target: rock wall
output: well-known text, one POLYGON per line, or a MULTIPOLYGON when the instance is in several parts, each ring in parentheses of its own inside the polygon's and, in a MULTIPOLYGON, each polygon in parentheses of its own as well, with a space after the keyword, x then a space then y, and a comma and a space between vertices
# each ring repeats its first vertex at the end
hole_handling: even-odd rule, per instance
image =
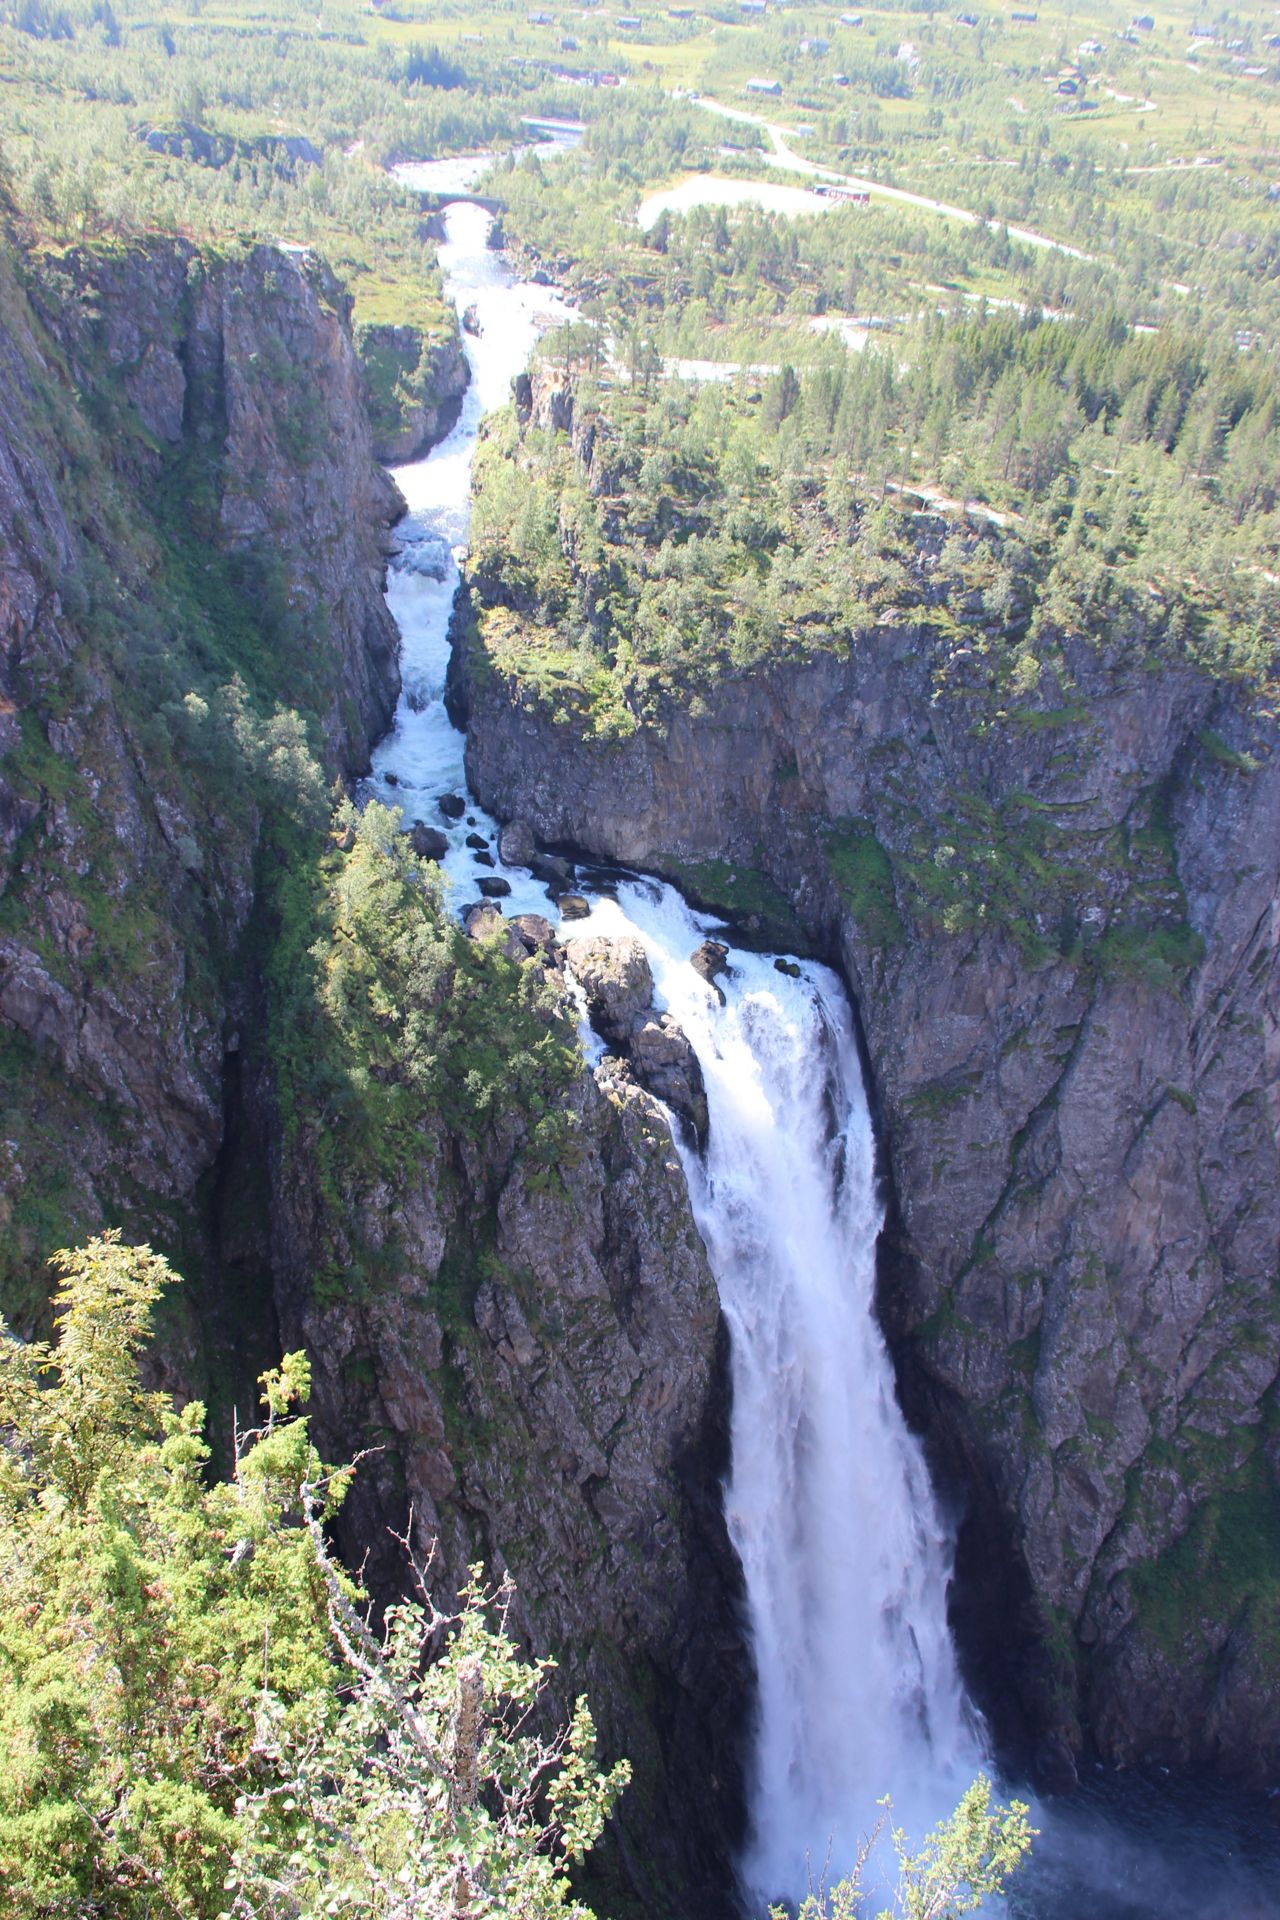
POLYGON ((398 634, 382 597, 388 529, 403 509, 393 484, 377 465, 351 333, 351 299, 321 260, 297 249, 256 246, 223 258, 177 243, 106 256, 75 255, 68 263, 75 294, 48 317, 66 346, 72 374, 88 387, 111 384, 122 394, 156 453, 136 442, 128 449, 136 472, 163 485, 176 512, 192 514, 197 532, 225 555, 257 555, 282 570, 281 590, 323 663, 322 676, 297 692, 316 696, 328 771, 363 771, 371 744, 387 729, 399 693, 398 634))
POLYGON ((471 375, 456 319, 450 309, 447 329, 429 332, 413 325, 371 324, 358 327, 355 340, 365 380, 376 458, 393 464, 421 458, 447 434, 455 422, 471 375))
POLYGON ((741 1739, 752 1679, 737 1615, 739 1573, 720 1514, 719 1476, 726 1462, 726 1389, 717 1297, 663 1109, 621 1073, 583 1070, 568 1102, 576 1117, 573 1148, 552 1178, 525 1154, 525 1122, 512 1105, 480 1144, 468 1145, 424 1112, 414 1177, 379 1191, 351 1176, 338 1196, 322 1192, 305 1145, 274 1167, 273 1248, 283 1344, 314 1355, 317 1440, 323 1452, 344 1458, 358 1438, 379 1450, 362 1462, 342 1520, 342 1548, 382 1597, 402 1588, 407 1564, 395 1536, 409 1534, 442 1593, 455 1591, 472 1563, 516 1583, 514 1622, 524 1642, 560 1662, 553 1700, 561 1714, 585 1691, 607 1756, 629 1758, 634 1776, 592 1868, 601 1912, 728 1915, 742 1808, 741 1739), (318 1286, 315 1276, 338 1273, 341 1288, 318 1286))
MULTIPOLYGON (((1201 1762, 1260 1777, 1280 1767, 1280 1368, 1277 968, 1280 784, 1276 721, 1261 703, 1189 665, 1064 638, 1058 668, 1020 697, 997 677, 998 650, 890 619, 787 667, 727 675, 621 740, 588 739, 485 653, 481 619, 462 619, 454 698, 469 713, 468 778, 487 808, 529 821, 542 840, 668 874, 748 924, 761 897, 786 896, 806 937, 843 966, 862 1019, 894 1204, 883 1264, 882 1309, 910 1410, 930 1435, 937 1469, 965 1507, 956 1613, 976 1680, 1009 1740, 1034 1748, 1047 1775, 1061 1779, 1083 1747, 1117 1761, 1201 1762)), ((570 430, 580 461, 600 460, 556 382, 521 399, 538 424, 570 430)), ((473 582, 480 616, 493 583, 473 582)))
MULTIPOLYGON (((526 1123, 515 1102, 484 1135, 455 1136, 422 1101, 419 1148, 392 1180, 365 1180, 318 1149, 341 1131, 335 1111, 282 1114, 272 1041, 271 955, 290 883, 306 890, 328 846, 328 780, 361 771, 398 693, 395 632, 382 599, 384 548, 399 500, 376 466, 345 296, 318 262, 265 246, 224 256, 171 244, 37 264, 0 250, 0 1285, 6 1316, 33 1329, 47 1320, 47 1254, 109 1223, 158 1246, 185 1275, 160 1330, 157 1384, 210 1399, 215 1451, 252 1411, 254 1374, 298 1343, 314 1356, 313 1420, 320 1445, 335 1460, 367 1448, 343 1522, 343 1546, 383 1600, 404 1590, 407 1568, 388 1528, 439 1543, 433 1579, 448 1594, 475 1560, 518 1581, 516 1623, 533 1649, 561 1660, 560 1707, 587 1691, 609 1755, 627 1754, 636 1774, 596 1871, 607 1911, 725 1914, 742 1799, 739 1740, 751 1682, 735 1609, 737 1573, 720 1514, 726 1384, 716 1296, 662 1110, 617 1068, 573 1087, 571 1148, 554 1174, 524 1154, 526 1123)), ((554 972, 546 934, 520 955, 554 972)))
MULTIPOLYGON (((4 1309, 28 1325, 44 1310, 47 1252, 108 1219, 135 1225, 194 1269, 218 1266, 207 1218, 222 1148, 228 1077, 251 986, 242 946, 253 915, 260 829, 270 798, 362 767, 398 696, 397 635, 382 598, 383 544, 399 500, 373 462, 343 294, 323 267, 298 254, 262 246, 222 256, 179 243, 36 262, 0 245, 0 1041, 6 1064, 0 1183, 4 1309)), ((197 1329, 173 1336, 198 1384, 197 1329)), ((253 1310, 224 1324, 270 1317, 259 1287, 253 1310)))

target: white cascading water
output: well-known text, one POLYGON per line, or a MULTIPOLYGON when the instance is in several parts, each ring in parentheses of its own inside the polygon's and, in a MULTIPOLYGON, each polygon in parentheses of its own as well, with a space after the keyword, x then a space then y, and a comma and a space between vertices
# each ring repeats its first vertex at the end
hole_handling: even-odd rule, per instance
POLYGON ((711 1121, 705 1159, 683 1150, 691 1195, 731 1331, 732 1409, 727 1525, 742 1563, 759 1690, 749 1846, 742 1865, 744 1885, 755 1903, 796 1896, 851 1869, 888 1793, 896 1821, 918 1838, 951 1809, 981 1762, 981 1744, 959 1678, 946 1617, 949 1552, 919 1445, 905 1427, 874 1309, 875 1242, 880 1224, 871 1126, 847 997, 838 978, 823 966, 804 963, 797 978, 780 973, 769 956, 733 950, 721 1000, 688 961, 710 924, 670 888, 635 881, 596 906, 581 932, 638 935, 646 945, 660 1000, 685 1029, 702 1066, 711 1121))
MULTIPOLYGON (((957 1673, 944 1610, 950 1558, 921 1453, 897 1407, 890 1364, 874 1316, 874 1247, 880 1220, 871 1130, 847 999, 835 975, 811 963, 790 978, 763 955, 734 951, 722 1002, 688 961, 715 922, 691 911, 673 888, 629 879, 611 895, 592 890, 592 914, 564 936, 635 934, 647 947, 660 1003, 676 1016, 696 1050, 706 1082, 711 1128, 705 1160, 683 1149, 691 1193, 732 1334, 732 1471, 725 1498, 730 1532, 742 1562, 759 1691, 748 1849, 741 1868, 751 1902, 802 1897, 813 1880, 848 1870, 887 1793, 897 1821, 918 1837, 953 1805, 982 1756, 957 1673)), ((567 311, 545 290, 514 285, 500 258, 486 248, 488 217, 474 205, 450 207, 441 263, 457 306, 476 306, 481 332, 465 342, 473 376, 456 430, 426 459, 396 472, 410 509, 387 596, 401 629, 404 694, 365 791, 448 833, 445 867, 464 905, 487 869, 465 843, 469 832, 496 842, 497 826, 472 800, 460 822, 443 820, 436 803, 441 792, 464 792, 463 741, 443 710, 450 610, 460 581, 456 550, 466 537, 470 465, 482 413, 504 402, 541 329, 567 311)), ((505 910, 557 912, 531 874, 503 866, 512 891, 505 910)))

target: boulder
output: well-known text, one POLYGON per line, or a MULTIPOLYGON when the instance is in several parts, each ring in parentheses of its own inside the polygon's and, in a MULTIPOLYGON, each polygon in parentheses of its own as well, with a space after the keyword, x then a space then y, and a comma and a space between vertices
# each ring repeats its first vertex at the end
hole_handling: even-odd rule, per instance
POLYGON ((489 868, 493 868, 496 864, 492 855, 486 850, 474 852, 475 864, 489 868))
POLYGON ((530 867, 536 853, 533 834, 526 821, 517 819, 508 823, 501 829, 498 845, 499 855, 504 865, 530 867))
POLYGON ((778 956, 774 962, 774 967, 777 972, 791 978, 797 978, 801 977, 802 970, 798 963, 778 956))
POLYGON ((636 938, 579 937, 566 941, 568 960, 586 996, 592 1024, 605 1042, 625 1060, 635 1081, 670 1107, 689 1126, 700 1148, 706 1144, 708 1111, 701 1069, 691 1044, 672 1015, 653 1009, 654 978, 642 943, 636 938))
POLYGON ((447 818, 453 820, 459 819, 466 813, 466 801, 460 796, 453 793, 439 795, 437 803, 442 814, 447 818))
POLYGON ((501 876, 481 876, 478 881, 478 888, 484 899, 495 899, 509 895, 511 891, 510 883, 501 876))
POLYGON ((486 837, 473 831, 466 836, 465 843, 467 847, 476 850, 488 850, 489 843, 486 837))
POLYGON ((555 930, 544 916, 532 913, 526 913, 514 917, 511 923, 530 952, 550 953, 556 944, 555 930))
POLYGON ((571 883, 574 871, 572 862, 560 856, 536 852, 526 863, 536 878, 550 887, 564 887, 571 883))
POLYGON ((464 917, 464 928, 468 936, 474 940, 487 942, 501 938, 506 957, 522 965, 529 958, 529 952, 514 923, 506 920, 499 909, 488 901, 482 901, 468 910, 464 917))
POLYGON ((690 1127, 700 1149, 705 1146, 708 1128, 708 1110, 702 1073, 694 1049, 681 1028, 670 1014, 650 1011, 634 1019, 626 1047, 633 1075, 640 1085, 670 1106, 690 1127))
POLYGON ((607 1043, 625 1046, 636 1019, 651 1007, 654 987, 652 974, 644 947, 636 937, 611 938, 578 938, 568 943, 569 962, 587 997, 592 1023, 607 1043))
POLYGON ((706 940, 690 955, 690 965, 709 983, 714 983, 718 975, 728 970, 728 947, 720 941, 706 940))
POLYGON ((573 893, 565 893, 560 895, 557 902, 562 919, 570 921, 587 918, 590 912, 589 904, 583 896, 573 893))
POLYGON ((446 833, 418 821, 409 829, 407 836, 413 851, 421 858, 436 860, 442 859, 448 851, 449 843, 446 833))

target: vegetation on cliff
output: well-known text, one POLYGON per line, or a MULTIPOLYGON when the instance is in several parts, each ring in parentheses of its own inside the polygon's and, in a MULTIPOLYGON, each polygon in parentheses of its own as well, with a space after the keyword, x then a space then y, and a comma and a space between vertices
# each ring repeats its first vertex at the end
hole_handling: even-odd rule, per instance
POLYGON ((979 654, 1013 707, 1033 698, 1043 670, 1060 666, 1062 638, 1082 635, 1155 664, 1189 659, 1266 684, 1274 668, 1280 441, 1270 369, 1145 339, 996 316, 952 326, 926 320, 908 366, 873 348, 806 374, 744 372, 730 384, 640 383, 591 365, 594 343, 580 333, 550 355, 537 423, 521 434, 511 416, 492 428, 477 464, 472 580, 497 665, 514 662, 552 697, 562 689, 590 724, 626 729, 667 691, 685 699, 718 672, 857 647, 859 633, 886 619, 931 628, 951 653, 979 654), (926 474, 954 475, 951 508, 934 509, 926 474), (558 411, 573 422, 573 445, 552 426, 555 378, 566 381, 558 411), (980 498, 1000 508, 962 512, 980 498))
MULTIPOLYGON (((565 1099, 581 1059, 565 1009, 540 968, 517 964, 504 947, 500 922, 489 940, 468 938, 450 910, 440 869, 414 852, 397 813, 372 803, 359 811, 345 798, 337 807, 327 850, 294 849, 271 893, 273 929, 266 969, 270 1008, 267 1043, 285 1156, 302 1155, 328 1207, 349 1221, 351 1184, 394 1183, 427 1152, 436 1128, 473 1143, 516 1114, 527 1128, 524 1148, 532 1176, 547 1175, 569 1149, 574 1121, 565 1099)), ((329 1283, 349 1296, 359 1277, 348 1270, 329 1283)))
POLYGON ((0 938, 5 944, 6 1045, 19 1069, 6 1083, 6 1187, 14 1194, 0 1261, 7 1309, 29 1328, 43 1305, 42 1264, 52 1247, 113 1217, 156 1232, 159 1206, 171 1248, 189 1232, 189 1158, 220 1124, 223 1000, 240 974, 255 846, 264 817, 323 835, 326 775, 362 759, 394 696, 393 630, 372 567, 392 498, 371 465, 360 419, 330 431, 359 394, 335 284, 322 268, 265 248, 218 252, 160 240, 150 250, 78 251, 57 261, 5 243, 0 261, 0 342, 5 361, 0 539, 9 582, 0 736, 0 938), (318 482, 305 520, 293 511, 300 474, 318 482), (320 365, 305 389, 293 371, 303 351, 320 365), (57 1143, 69 1129, 81 1143, 71 1157, 57 1143))

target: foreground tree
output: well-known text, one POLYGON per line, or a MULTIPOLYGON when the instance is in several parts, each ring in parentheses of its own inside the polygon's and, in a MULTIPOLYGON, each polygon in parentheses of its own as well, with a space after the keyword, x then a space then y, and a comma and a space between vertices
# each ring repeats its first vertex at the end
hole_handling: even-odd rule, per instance
POLYGON ((392 1610, 383 1635, 370 1631, 359 1590, 330 1557, 323 1532, 352 1475, 324 1468, 294 1407, 310 1389, 306 1357, 293 1354, 264 1379, 265 1425, 239 1440, 232 1480, 208 1486, 200 1404, 178 1411, 140 1386, 139 1363, 157 1296, 175 1278, 161 1258, 107 1233, 79 1252, 58 1254, 57 1344, 23 1344, 0 1325, 0 1868, 0 1911, 25 1916, 145 1918, 332 1914, 435 1920, 462 1914, 585 1915, 572 1902, 565 1870, 593 1845, 628 1774, 624 1764, 601 1773, 585 1701, 558 1735, 544 1739, 538 1704, 552 1663, 526 1664, 503 1627, 509 1592, 486 1596, 475 1579, 456 1614, 441 1615, 427 1599, 392 1610))
MULTIPOLYGON (((0 1324, 0 1913, 35 1920, 498 1920, 592 1919, 573 1899, 568 1872, 593 1847, 630 1772, 624 1762, 602 1772, 586 1701, 553 1733, 544 1697, 554 1663, 525 1661, 506 1630, 511 1587, 485 1593, 478 1568, 455 1613, 438 1611, 417 1566, 418 1599, 393 1608, 375 1634, 360 1589, 331 1557, 324 1531, 355 1470, 325 1468, 296 1409, 310 1391, 306 1356, 293 1353, 263 1379, 264 1424, 237 1440, 232 1479, 210 1486, 200 1404, 179 1410, 142 1387, 139 1370, 157 1297, 176 1278, 161 1258, 110 1233, 57 1257, 56 1343, 21 1343, 0 1324)), ((892 1832, 900 1874, 891 1920, 956 1920, 1001 1887, 1030 1842, 1025 1806, 997 1807, 981 1778, 917 1856, 892 1832)), ((863 1863, 853 1877, 806 1900, 800 1920, 846 1920, 867 1910, 863 1863)))
MULTIPOLYGON (((1029 1807, 1023 1802, 993 1803, 991 1782, 980 1774, 965 1792, 954 1812, 927 1836, 921 1849, 914 1853, 905 1830, 890 1826, 889 1837, 896 1864, 889 1907, 879 1906, 879 1890, 886 1877, 876 1854, 892 1808, 885 1800, 883 1814, 864 1843, 853 1871, 829 1887, 824 1884, 812 1890, 798 1909, 797 1920, 869 1920, 874 1901, 878 1920, 959 1920, 999 1896, 1028 1853, 1036 1830, 1029 1827, 1029 1807)), ((773 1907, 770 1920, 786 1920, 785 1909, 773 1907)))

